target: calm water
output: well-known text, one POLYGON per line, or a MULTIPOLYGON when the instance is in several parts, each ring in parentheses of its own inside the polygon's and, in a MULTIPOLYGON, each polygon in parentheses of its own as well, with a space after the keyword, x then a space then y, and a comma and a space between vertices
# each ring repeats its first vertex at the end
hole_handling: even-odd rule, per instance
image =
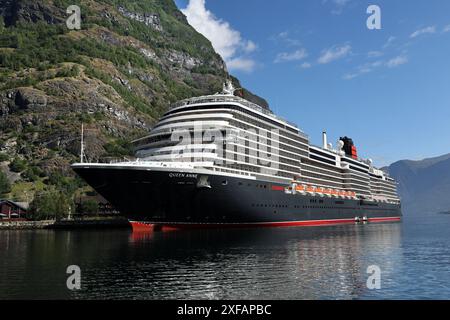
POLYGON ((26 298, 33 299, 260 299, 450 299, 450 215, 429 215, 426 217, 406 217, 403 223, 340 226, 311 228, 288 228, 272 229, 180 231, 157 233, 144 236, 138 236, 126 231, 0 231, 0 299, 26 298), (66 289, 66 269, 68 265, 79 265, 82 271, 82 291, 73 292, 66 289), (381 290, 367 290, 367 268, 370 264, 381 267, 381 290))

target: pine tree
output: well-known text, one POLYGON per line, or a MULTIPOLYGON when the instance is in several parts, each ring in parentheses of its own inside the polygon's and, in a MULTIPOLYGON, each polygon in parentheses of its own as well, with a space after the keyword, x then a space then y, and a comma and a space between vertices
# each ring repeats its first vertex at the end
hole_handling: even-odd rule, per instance
POLYGON ((11 186, 8 179, 6 175, 3 171, 0 171, 0 195, 5 194, 11 192, 11 186))
POLYGON ((5 26, 4 19, 1 15, 0 17, 0 35, 1 33, 2 35, 5 30, 5 26))

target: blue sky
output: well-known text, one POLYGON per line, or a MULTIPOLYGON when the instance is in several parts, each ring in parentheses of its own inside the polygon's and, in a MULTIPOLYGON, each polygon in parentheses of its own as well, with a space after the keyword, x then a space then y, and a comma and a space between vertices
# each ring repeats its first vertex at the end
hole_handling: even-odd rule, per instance
POLYGON ((353 138, 361 156, 373 159, 380 167, 401 159, 418 159, 450 153, 450 0, 409 1, 401 0, 371 1, 349 0, 280 0, 276 2, 256 0, 176 0, 177 4, 188 17, 189 22, 209 39, 227 63, 231 73, 239 78, 244 86, 267 99, 274 112, 298 124, 301 129, 310 136, 312 143, 320 144, 322 130, 326 130, 334 143, 341 136, 346 135, 353 138), (381 12, 381 30, 369 30, 366 25, 368 5, 379 5, 381 12))

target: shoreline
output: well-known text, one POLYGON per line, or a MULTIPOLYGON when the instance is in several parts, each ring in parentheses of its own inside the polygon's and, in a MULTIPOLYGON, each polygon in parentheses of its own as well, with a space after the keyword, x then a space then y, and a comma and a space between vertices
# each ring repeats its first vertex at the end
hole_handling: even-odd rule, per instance
POLYGON ((57 221, 53 220, 35 221, 0 221, 0 231, 5 230, 60 230, 83 229, 92 229, 131 228, 131 226, 127 219, 123 218, 107 219, 102 219, 96 218, 98 219, 72 220, 63 220, 57 221))

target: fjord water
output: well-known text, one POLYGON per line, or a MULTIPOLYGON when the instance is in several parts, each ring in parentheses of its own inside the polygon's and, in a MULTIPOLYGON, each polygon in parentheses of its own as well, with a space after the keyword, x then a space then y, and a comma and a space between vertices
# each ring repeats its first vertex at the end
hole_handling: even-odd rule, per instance
POLYGON ((151 234, 134 234, 129 230, 87 231, 0 231, 0 299, 450 299, 450 215, 429 214, 420 216, 406 216, 403 223, 356 225, 304 228, 245 229, 239 230, 202 230, 159 232, 151 234), (66 267, 77 264, 81 269, 81 291, 71 291, 66 288, 66 267), (381 270, 381 290, 367 289, 367 267, 376 264, 381 270))

